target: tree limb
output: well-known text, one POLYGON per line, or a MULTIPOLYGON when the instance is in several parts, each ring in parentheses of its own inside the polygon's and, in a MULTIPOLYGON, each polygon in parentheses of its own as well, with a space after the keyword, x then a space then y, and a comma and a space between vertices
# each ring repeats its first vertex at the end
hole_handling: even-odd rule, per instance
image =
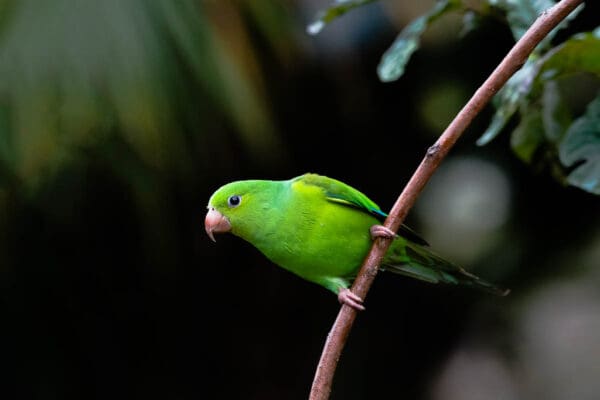
MULTIPOLYGON (((396 232, 426 184, 446 155, 476 116, 507 81, 525 62, 538 43, 584 0, 563 0, 542 14, 512 48, 502 61, 475 93, 434 144, 428 149, 424 158, 398 198, 385 222, 385 226, 396 232)), ((328 335, 315 375, 309 400, 328 400, 336 367, 357 314, 356 309, 343 305, 328 335)), ((391 243, 390 239, 378 238, 374 242, 351 289, 357 295, 364 299, 378 272, 378 266, 391 243)))

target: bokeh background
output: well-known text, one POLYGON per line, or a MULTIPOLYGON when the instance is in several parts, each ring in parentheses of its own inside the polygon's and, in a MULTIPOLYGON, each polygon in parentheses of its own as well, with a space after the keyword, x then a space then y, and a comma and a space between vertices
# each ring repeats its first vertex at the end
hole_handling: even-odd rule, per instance
MULTIPOLYGON (((248 244, 232 236, 221 236, 215 245, 204 234, 203 219, 208 198, 215 189, 228 181, 250 178, 286 179, 307 172, 317 172, 351 183, 388 210, 431 143, 513 44, 510 32, 500 18, 485 19, 479 28, 460 38, 460 18, 445 18, 428 32, 402 78, 394 83, 379 83, 375 71, 380 57, 402 26, 428 8, 433 2, 385 1, 360 8, 329 25, 317 37, 306 34, 306 27, 328 3, 316 0, 204 1, 6 1, 0 3, 0 362, 2 399, 306 399, 321 347, 340 306, 333 295, 274 266, 248 244)), ((485 147, 475 146, 493 111, 490 107, 476 120, 428 186, 409 217, 409 224, 427 238, 438 253, 513 291, 506 299, 463 289, 436 286, 382 273, 377 279, 340 362, 332 399, 597 399, 600 388, 600 202, 593 195, 558 184, 548 171, 530 169, 511 154, 507 134, 485 147)), ((600 4, 590 2, 559 38, 597 26, 600 4)))

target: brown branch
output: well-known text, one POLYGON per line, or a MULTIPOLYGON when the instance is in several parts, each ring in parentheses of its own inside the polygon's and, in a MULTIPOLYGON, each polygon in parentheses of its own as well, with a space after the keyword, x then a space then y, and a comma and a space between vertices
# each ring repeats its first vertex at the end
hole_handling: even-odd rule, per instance
MULTIPOLYGON (((385 222, 385 226, 393 230, 397 231, 422 190, 441 162, 455 143, 475 117, 507 81, 525 62, 538 43, 572 11, 584 0, 563 0, 543 13, 514 46, 498 66, 476 92, 438 139, 435 144, 428 149, 424 158, 398 198, 385 222)), ((353 308, 343 305, 328 335, 315 375, 309 400, 328 400, 336 367, 357 314, 353 308)), ((374 242, 351 289, 354 293, 364 299, 378 272, 378 266, 391 243, 389 239, 378 238, 374 242)))

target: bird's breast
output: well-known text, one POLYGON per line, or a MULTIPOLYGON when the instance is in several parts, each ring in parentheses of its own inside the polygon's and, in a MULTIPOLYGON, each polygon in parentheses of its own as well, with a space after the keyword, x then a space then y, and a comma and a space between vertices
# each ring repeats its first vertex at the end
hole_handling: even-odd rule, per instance
POLYGON ((277 239, 273 245, 260 249, 267 257, 280 266, 308 279, 324 276, 345 276, 354 274, 362 262, 371 244, 369 229, 377 220, 369 215, 356 209, 326 201, 319 207, 313 207, 300 204, 296 204, 292 212, 285 212, 276 235, 277 239))

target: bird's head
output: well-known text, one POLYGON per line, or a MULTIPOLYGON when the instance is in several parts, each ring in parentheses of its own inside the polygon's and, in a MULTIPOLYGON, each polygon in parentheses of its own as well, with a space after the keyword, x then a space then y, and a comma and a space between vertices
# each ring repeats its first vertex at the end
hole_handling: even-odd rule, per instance
POLYGON ((209 201, 207 214, 205 218, 205 230, 210 238, 215 241, 214 234, 229 232, 248 240, 260 230, 261 222, 265 216, 266 205, 272 204, 273 181, 266 181, 248 180, 230 183, 219 188, 211 197, 209 201))

